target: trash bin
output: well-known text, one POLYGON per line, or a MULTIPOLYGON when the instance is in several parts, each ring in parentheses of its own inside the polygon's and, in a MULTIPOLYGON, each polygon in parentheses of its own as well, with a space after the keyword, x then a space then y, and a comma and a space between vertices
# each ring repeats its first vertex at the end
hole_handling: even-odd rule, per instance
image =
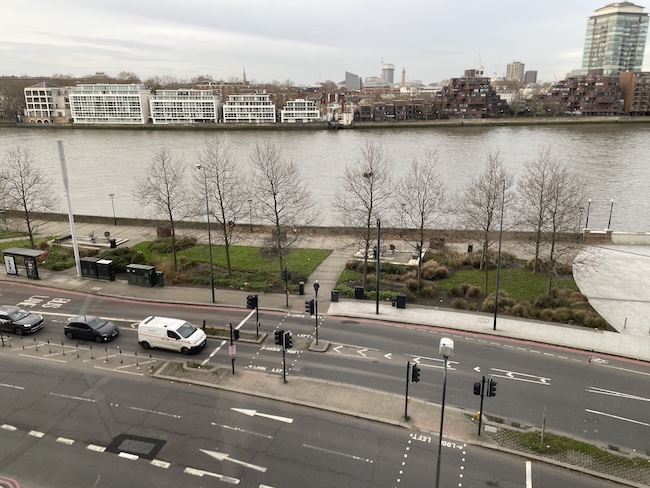
POLYGON ((80 264, 82 277, 88 278, 92 278, 97 279, 98 275, 97 262, 101 259, 94 257, 85 257, 80 259, 80 264))
POLYGON ((299 295, 304 295, 305 293, 305 283, 304 281, 300 281, 299 284, 299 295))
POLYGON ((468 244, 467 248, 467 252, 470 253, 474 252, 473 251, 473 244, 468 244))
POLYGON ((332 290, 331 293, 331 302, 338 302, 339 300, 339 291, 337 290, 332 290))
POLYGON ((354 293, 354 298, 357 299, 364 299, 364 288, 361 286, 355 286, 354 293))
POLYGON ((397 294, 396 297, 396 308, 403 309, 405 309, 406 305, 406 296, 402 294, 397 294))
POLYGON ((131 264, 126 266, 128 284, 133 285, 149 287, 155 286, 156 282, 156 272, 154 266, 135 264, 131 264))
POLYGON ((156 279, 155 286, 162 287, 164 286, 164 273, 161 271, 155 271, 155 275, 156 279))
POLYGON ((112 260, 104 259, 99 259, 97 262, 97 278, 102 280, 113 281, 115 280, 115 272, 113 262, 112 260))

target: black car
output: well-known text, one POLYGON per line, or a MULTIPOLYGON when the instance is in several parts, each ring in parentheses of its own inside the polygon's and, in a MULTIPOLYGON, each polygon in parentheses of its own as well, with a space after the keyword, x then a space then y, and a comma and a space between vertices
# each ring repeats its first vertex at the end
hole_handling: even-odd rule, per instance
POLYGON ((85 315, 81 315, 71 320, 64 327, 64 334, 70 339, 79 339, 93 341, 100 343, 110 341, 119 335, 119 328, 112 322, 95 316, 85 315))
POLYGON ((43 327, 43 317, 40 315, 31 313, 16 306, 4 305, 0 307, 0 328, 4 331, 13 332, 18 335, 21 335, 35 332, 43 327))

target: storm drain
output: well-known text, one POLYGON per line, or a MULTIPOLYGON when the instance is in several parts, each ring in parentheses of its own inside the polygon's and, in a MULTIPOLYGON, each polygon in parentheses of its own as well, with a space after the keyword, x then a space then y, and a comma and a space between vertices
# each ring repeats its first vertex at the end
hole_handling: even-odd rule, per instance
POLYGON ((151 438, 144 437, 125 434, 121 434, 113 439, 112 443, 107 447, 107 451, 118 454, 121 453, 129 453, 150 460, 154 458, 164 445, 166 441, 159 440, 151 438))

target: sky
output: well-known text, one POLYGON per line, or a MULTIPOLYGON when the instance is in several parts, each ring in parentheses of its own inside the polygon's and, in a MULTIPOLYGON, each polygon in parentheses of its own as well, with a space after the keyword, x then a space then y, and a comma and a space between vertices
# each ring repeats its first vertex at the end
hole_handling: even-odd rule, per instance
MULTIPOLYGON (((408 81, 419 81, 428 84, 463 75, 465 70, 483 66, 486 75, 492 77, 504 76, 507 64, 516 60, 525 63, 525 70, 537 70, 539 82, 561 80, 571 70, 580 68, 587 20, 595 11, 611 2, 603 0, 468 0, 461 2, 454 0, 330 0, 326 1, 300 0, 28 0, 3 0, 0 21, 0 75, 50 76, 57 73, 79 77, 99 71, 114 76, 123 71, 132 72, 142 79, 158 75, 186 79, 208 74, 215 80, 241 79, 245 70, 247 80, 257 82, 290 81, 299 85, 313 85, 319 82, 344 80, 346 71, 365 77, 380 76, 382 63, 395 65, 395 81, 400 81, 403 67, 408 81)), ((650 53, 647 45, 644 60, 644 71, 650 68, 650 53)), ((647 11, 649 1, 635 1, 647 11)))

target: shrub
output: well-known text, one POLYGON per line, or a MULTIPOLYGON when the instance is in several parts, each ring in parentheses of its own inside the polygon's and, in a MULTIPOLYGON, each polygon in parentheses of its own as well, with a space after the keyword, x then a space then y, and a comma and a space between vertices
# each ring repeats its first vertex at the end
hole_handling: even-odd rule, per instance
POLYGON ((476 298, 480 296, 482 292, 481 288, 478 286, 473 285, 471 286, 467 286, 467 287, 464 294, 466 298, 476 298))
POLYGON ((530 318, 530 311, 529 302, 524 301, 516 304, 510 309, 510 314, 517 317, 526 318, 530 318))
POLYGON ((449 295, 452 297, 463 297, 465 294, 464 289, 463 291, 462 285, 453 285, 449 290, 449 295))
POLYGON ((431 298, 435 296, 437 291, 435 286, 429 284, 424 286, 423 286, 421 290, 420 291, 420 296, 427 298, 431 298))
POLYGON ((419 284, 417 279, 409 279, 404 281, 404 283, 407 289, 413 292, 417 291, 419 288, 419 284))
POLYGON ((452 304, 453 308, 461 310, 466 310, 470 307, 467 301, 461 298, 457 298, 452 301, 452 304))

